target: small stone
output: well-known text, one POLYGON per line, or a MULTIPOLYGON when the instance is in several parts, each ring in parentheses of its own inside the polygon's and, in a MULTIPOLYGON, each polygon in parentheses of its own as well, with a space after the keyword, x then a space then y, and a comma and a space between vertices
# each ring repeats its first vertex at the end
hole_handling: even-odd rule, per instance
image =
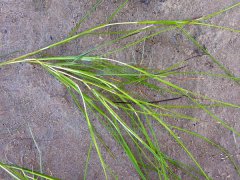
POLYGON ((150 2, 150 0, 140 0, 140 2, 146 5, 148 5, 150 2))

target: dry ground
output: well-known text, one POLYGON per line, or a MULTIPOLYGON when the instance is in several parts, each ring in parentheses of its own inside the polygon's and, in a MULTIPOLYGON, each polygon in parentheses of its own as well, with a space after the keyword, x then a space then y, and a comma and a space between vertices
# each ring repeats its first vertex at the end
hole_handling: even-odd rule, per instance
MULTIPOLYGON (((48 74, 38 67, 27 64, 19 64, 0 69, 0 160, 8 163, 12 163, 38 170, 38 152, 30 135, 29 126, 31 127, 37 142, 42 152, 42 160, 44 167, 44 172, 62 179, 82 179, 86 156, 89 145, 89 133, 84 119, 72 102, 61 84, 48 74)), ((0 0, 0 55, 7 54, 18 50, 13 56, 23 54, 58 41, 66 37, 77 22, 93 4, 95 0, 0 0)), ((239 1, 235 0, 144 0, 130 0, 129 3, 114 21, 132 21, 148 19, 186 19, 198 17, 216 11, 239 1)), ((144 45, 144 65, 161 68, 195 54, 198 50, 178 32, 163 34, 162 35, 146 41, 144 45)), ((199 40, 224 64, 236 74, 240 76, 240 39, 238 34, 206 28, 195 28, 191 30, 195 37, 199 40)), ((225 158, 213 148, 206 145, 199 140, 192 139, 183 135, 182 137, 187 143, 209 175, 216 179, 239 179, 233 168, 225 158)), ((204 112, 185 112, 194 115, 202 119, 198 124, 182 122, 182 126, 187 127, 219 142, 240 160, 239 139, 212 121, 204 112)), ((210 78, 181 82, 182 85, 193 90, 205 93, 214 98, 240 104, 240 91, 237 85, 222 79, 218 80, 210 78)), ((112 150, 117 156, 116 161, 105 152, 105 157, 112 168, 118 174, 120 179, 140 179, 122 151, 108 135, 106 131, 100 130, 112 150)), ((114 10, 121 1, 111 0, 105 0, 91 19, 82 25, 82 29, 104 22, 109 14, 114 10)), ((86 40, 76 41, 67 46, 52 50, 46 53, 53 54, 78 54, 95 43, 94 38, 86 40)), ((240 29, 240 20, 239 7, 214 19, 212 22, 240 29)), ((216 109, 216 113, 240 132, 240 111, 216 109)), ((130 61, 133 55, 138 64, 140 63, 143 49, 143 43, 121 54, 115 55, 119 60, 130 61)), ((105 179, 95 151, 90 162, 89 179, 105 179)), ((202 57, 195 60, 192 64, 192 68, 218 72, 217 68, 207 57, 202 57)), ((174 157, 187 161, 172 142, 165 141, 165 150, 174 157)), ((0 179, 9 179, 6 174, 0 171, 0 179)))

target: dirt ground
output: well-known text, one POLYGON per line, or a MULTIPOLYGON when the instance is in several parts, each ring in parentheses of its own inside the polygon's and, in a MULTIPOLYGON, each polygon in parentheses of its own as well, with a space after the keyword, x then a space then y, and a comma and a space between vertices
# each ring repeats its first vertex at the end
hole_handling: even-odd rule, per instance
MULTIPOLYGON (((89 134, 86 122, 72 102, 65 89, 60 83, 40 68, 29 64, 19 64, 0 68, 0 161, 12 163, 32 169, 39 170, 39 155, 30 133, 30 127, 42 153, 43 171, 48 174, 63 179, 82 180, 89 143, 89 134)), ((78 21, 94 3, 95 0, 0 0, 0 56, 14 52, 13 56, 21 55, 65 38, 78 21)), ((151 19, 188 19, 200 17, 238 2, 238 0, 183 0, 131 0, 114 21, 131 21, 151 19)), ((192 56, 197 52, 197 48, 177 32, 163 34, 145 42, 144 47, 144 65, 161 68, 188 57, 192 56)), ((240 76, 240 39, 238 34, 214 29, 198 27, 191 30, 195 37, 204 44, 215 57, 237 75, 240 76)), ((199 162, 203 166, 207 173, 215 179, 239 179, 233 167, 226 158, 214 148, 199 140, 183 135, 181 137, 196 156, 199 162)), ((212 120, 204 112, 193 111, 185 113, 191 114, 202 120, 197 123, 183 121, 182 126, 202 134, 218 142, 229 150, 236 160, 240 162, 239 138, 229 131, 225 130, 212 120)), ((217 99, 240 104, 240 89, 236 84, 225 79, 207 78, 186 82, 180 82, 183 86, 217 99)), ((137 175, 126 156, 121 149, 109 136, 108 132, 100 128, 100 132, 106 140, 111 150, 118 156, 115 160, 105 152, 104 157, 115 172, 119 175, 119 179, 140 179, 137 175)), ((82 25, 82 30, 94 25, 103 23, 111 12, 123 1, 111 0, 105 0, 90 20, 82 25)), ((95 43, 94 39, 77 40, 68 45, 52 50, 46 53, 58 55, 78 54, 95 43)), ((240 9, 238 8, 213 19, 212 22, 221 25, 232 27, 240 29, 240 9)), ((240 132, 240 125, 239 120, 240 114, 239 110, 218 108, 213 111, 220 117, 240 132)), ((96 153, 92 152, 88 179, 105 179, 96 153)), ((222 72, 206 57, 198 57, 193 62, 191 68, 216 72, 222 72)), ((184 155, 170 141, 166 141, 164 146, 168 154, 187 162, 184 155)), ((137 62, 140 62, 143 49, 143 44, 131 49, 137 62)), ((120 60, 131 61, 131 53, 125 52, 115 56, 120 60)), ((11 179, 4 172, 0 170, 0 179, 11 179)), ((11 56, 1 58, 1 61, 11 58, 11 56)))

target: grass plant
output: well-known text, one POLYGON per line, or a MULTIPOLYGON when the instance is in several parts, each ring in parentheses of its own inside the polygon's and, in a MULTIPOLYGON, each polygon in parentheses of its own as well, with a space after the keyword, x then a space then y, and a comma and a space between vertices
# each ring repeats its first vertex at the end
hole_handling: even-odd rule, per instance
MULTIPOLYGON (((188 136, 192 136, 200 139, 213 146, 228 157, 229 161, 240 177, 240 170, 239 165, 229 152, 218 143, 202 135, 179 126, 165 119, 178 119, 197 122, 201 120, 196 117, 184 114, 178 111, 180 109, 198 109, 207 113, 209 117, 236 135, 240 136, 239 132, 213 112, 212 109, 217 107, 228 108, 240 108, 240 105, 213 99, 182 87, 172 82, 170 78, 185 74, 186 78, 190 75, 226 78, 231 80, 239 86, 240 78, 236 76, 218 60, 188 32, 186 27, 193 26, 203 26, 206 28, 214 28, 217 30, 230 31, 234 33, 240 33, 240 30, 230 28, 209 23, 210 19, 240 6, 240 2, 234 5, 197 19, 187 20, 151 20, 131 22, 122 22, 110 23, 114 18, 129 1, 125 0, 109 17, 106 23, 77 33, 82 23, 90 17, 102 1, 97 1, 93 7, 79 22, 67 38, 63 40, 22 56, 0 63, 0 67, 21 62, 36 64, 40 66, 57 79, 60 83, 66 87, 76 105, 85 117, 91 139, 84 172, 84 179, 86 179, 88 174, 88 163, 91 157, 92 150, 95 149, 97 153, 106 179, 117 178, 115 174, 103 159, 102 150, 112 154, 111 150, 107 148, 107 144, 98 132, 92 119, 92 113, 96 117, 100 123, 104 126, 119 145, 124 151, 141 179, 150 179, 149 172, 155 172, 159 179, 181 179, 179 171, 183 172, 193 179, 212 179, 198 161, 191 151, 179 137, 178 132, 186 133, 188 136), (140 67, 127 63, 123 60, 118 60, 111 58, 113 54, 117 53, 143 42, 148 39, 158 35, 170 31, 179 31, 201 50, 205 56, 207 56, 225 73, 219 74, 214 74, 211 72, 194 72, 182 71, 182 67, 186 65, 187 61, 183 60, 164 69, 155 69, 140 67), (119 35, 116 39, 107 41, 104 40, 93 48, 87 49, 77 55, 69 56, 40 57, 35 55, 40 54, 47 50, 58 46, 65 45, 71 41, 88 36, 94 36, 100 34, 106 35, 115 34, 119 35), (172 139, 180 146, 195 165, 191 166, 169 156, 163 149, 164 145, 159 142, 156 132, 156 127, 160 127, 169 134, 172 139), (169 98, 152 101, 143 96, 133 93, 130 87, 136 87, 140 89, 143 85, 148 91, 157 93, 169 98), (107 47, 123 40, 128 43, 119 48, 110 50, 102 54, 95 54, 99 49, 107 47), (129 27, 130 30, 122 31, 111 31, 106 28, 114 26, 122 26, 129 27), (187 104, 178 104, 177 100, 185 97, 187 104), (144 34, 141 38, 132 41, 131 37, 133 37, 138 34, 144 34), (165 104, 166 100, 170 103, 165 104)), ((37 172, 13 165, 0 163, 0 168, 7 172, 11 176, 16 179, 58 179, 37 172)))

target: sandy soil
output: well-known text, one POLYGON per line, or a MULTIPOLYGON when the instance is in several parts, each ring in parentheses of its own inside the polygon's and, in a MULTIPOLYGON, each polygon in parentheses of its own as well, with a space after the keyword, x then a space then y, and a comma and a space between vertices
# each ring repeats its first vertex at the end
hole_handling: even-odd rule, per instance
MULTIPOLYGON (((64 179, 82 179, 89 142, 89 135, 86 122, 72 102, 65 89, 60 83, 40 68, 29 64, 18 64, 0 69, 0 157, 1 161, 39 170, 38 152, 31 137, 29 128, 30 126, 42 153, 42 160, 45 173, 64 179)), ((93 4, 95 0, 0 0, 0 55, 8 54, 14 52, 13 56, 27 53, 65 38, 77 22, 93 4)), ((151 19, 186 19, 199 17, 218 10, 237 2, 237 0, 220 0, 216 1, 200 0, 131 0, 128 4, 114 21, 131 21, 151 19)), ((198 49, 178 32, 173 32, 160 35, 145 42, 144 47, 144 65, 161 68, 188 57, 193 56, 198 49)), ((238 34, 219 30, 199 27, 191 29, 192 34, 207 47, 212 54, 237 75, 240 75, 240 39, 238 34)), ((182 134, 182 138, 190 148, 200 163, 214 179, 239 179, 234 169, 227 159, 214 148, 199 140, 194 139, 182 134)), ((185 113, 191 114, 202 120, 198 123, 186 122, 179 122, 182 126, 200 133, 218 142, 229 150, 239 162, 240 158, 239 139, 229 131, 225 130, 207 116, 205 112, 189 111, 185 113)), ((199 80, 180 82, 185 87, 200 92, 214 98, 225 101, 240 104, 240 90, 237 85, 225 79, 206 78, 199 80)), ((121 149, 109 136, 107 132, 97 125, 108 143, 110 149, 117 155, 117 159, 113 159, 109 154, 105 153, 104 157, 113 169, 118 174, 120 179, 139 179, 136 173, 121 149)), ((59 55, 78 54, 92 45, 102 37, 97 37, 75 41, 66 46, 59 47, 45 53, 59 55)), ((105 0, 91 19, 82 25, 82 29, 104 22, 109 14, 116 8, 119 2, 115 0, 105 0)), ((240 22, 239 8, 238 8, 216 18, 211 22, 239 29, 240 22)), ((214 110, 219 116, 239 131, 240 127, 239 119, 240 112, 235 109, 219 109, 214 110)), ((191 64, 191 69, 204 70, 215 72, 221 72, 206 56, 195 59, 191 64)), ((96 153, 93 152, 90 166, 88 179, 105 179, 96 153)), ((136 62, 140 64, 143 48, 142 44, 115 56, 120 60, 131 62, 133 51, 136 62)), ((184 161, 189 161, 172 141, 166 141, 164 147, 169 154, 184 161)), ((0 171, 0 179, 11 179, 4 172, 0 171)), ((9 56, 0 60, 6 60, 12 56, 9 56)), ((110 36, 105 39, 115 38, 110 36)))

